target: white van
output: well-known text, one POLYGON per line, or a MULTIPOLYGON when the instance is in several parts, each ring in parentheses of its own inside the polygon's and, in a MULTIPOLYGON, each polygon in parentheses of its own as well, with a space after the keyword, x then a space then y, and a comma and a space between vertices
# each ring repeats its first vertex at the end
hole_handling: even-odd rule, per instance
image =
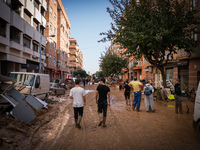
POLYGON ((44 99, 48 98, 49 94, 50 84, 50 79, 48 74, 33 73, 25 72, 10 72, 8 76, 11 78, 16 79, 17 82, 15 83, 16 87, 22 94, 26 95, 33 94, 31 95, 38 97, 36 98, 44 99))
POLYGON ((193 126, 196 132, 197 136, 197 139, 200 143, 200 81, 199 83, 196 95, 194 109, 194 113, 193 118, 194 116, 193 125, 193 126))

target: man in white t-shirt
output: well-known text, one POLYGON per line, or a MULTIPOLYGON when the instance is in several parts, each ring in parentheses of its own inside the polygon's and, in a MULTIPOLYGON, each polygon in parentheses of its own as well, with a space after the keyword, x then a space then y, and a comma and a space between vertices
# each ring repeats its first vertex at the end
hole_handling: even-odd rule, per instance
POLYGON ((85 90, 79 86, 80 82, 80 80, 76 79, 75 82, 75 87, 70 90, 70 93, 69 98, 72 99, 73 99, 73 101, 74 115, 76 126, 76 127, 80 129, 81 128, 80 124, 83 114, 83 108, 84 104, 86 104, 85 94, 86 94, 85 90))

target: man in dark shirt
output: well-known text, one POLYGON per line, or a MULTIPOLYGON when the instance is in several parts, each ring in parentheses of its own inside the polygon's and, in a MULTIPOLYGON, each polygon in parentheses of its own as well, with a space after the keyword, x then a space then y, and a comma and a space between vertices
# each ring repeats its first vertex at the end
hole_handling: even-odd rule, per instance
POLYGON ((181 80, 177 79, 176 83, 174 87, 175 87, 175 112, 178 113, 178 107, 181 114, 182 112, 182 107, 181 96, 180 81, 181 80))
POLYGON ((96 90, 96 102, 98 105, 98 113, 100 121, 98 126, 101 126, 103 123, 103 127, 106 127, 105 121, 106 122, 107 109, 107 105, 111 106, 110 105, 110 89, 109 87, 105 85, 105 80, 104 78, 100 80, 100 84, 98 86, 96 90), (107 95, 108 97, 108 103, 107 100, 107 95), (103 111, 103 115, 102 113, 103 111))
POLYGON ((130 92, 131 88, 128 84, 128 81, 125 81, 124 92, 126 103, 127 106, 131 105, 130 100, 130 92))

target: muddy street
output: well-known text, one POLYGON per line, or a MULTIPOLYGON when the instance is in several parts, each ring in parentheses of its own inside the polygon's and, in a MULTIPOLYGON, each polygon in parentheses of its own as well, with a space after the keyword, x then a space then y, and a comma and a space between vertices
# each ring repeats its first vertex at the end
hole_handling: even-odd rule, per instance
MULTIPOLYGON (((57 103, 53 103, 49 105, 50 109, 43 114, 37 117, 36 121, 34 123, 35 127, 31 123, 31 131, 29 127, 29 134, 25 134, 24 140, 18 139, 22 144, 17 143, 17 146, 8 148, 19 149, 54 150, 75 150, 86 149, 90 150, 107 149, 123 150, 140 149, 178 149, 185 150, 189 149, 194 150, 200 149, 200 144, 196 141, 195 133, 192 126, 193 116, 193 102, 187 101, 190 111, 187 115, 186 110, 186 101, 183 102, 183 114, 175 114, 174 101, 165 103, 162 101, 155 101, 155 113, 151 112, 146 112, 143 97, 141 103, 140 112, 133 111, 133 110, 126 107, 124 98, 123 91, 119 91, 116 87, 110 87, 111 91, 111 105, 108 109, 107 118, 107 128, 99 127, 98 122, 97 106, 95 102, 95 90, 97 85, 88 85, 84 88, 88 92, 86 96, 87 103, 84 109, 83 118, 81 124, 81 129, 75 128, 72 103, 67 97, 67 93, 64 97, 58 97, 57 103)), ((5 148, 5 145, 0 148, 5 148)), ((8 130, 5 128, 1 128, 5 130, 8 130)))

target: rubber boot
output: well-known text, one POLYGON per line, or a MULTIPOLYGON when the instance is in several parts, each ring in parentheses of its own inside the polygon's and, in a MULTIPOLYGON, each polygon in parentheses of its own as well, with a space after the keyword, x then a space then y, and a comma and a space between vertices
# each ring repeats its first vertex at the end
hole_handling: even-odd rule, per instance
POLYGON ((178 113, 178 108, 175 108, 175 113, 178 113))
POLYGON ((97 114, 99 115, 99 122, 98 126, 101 126, 103 122, 103 114, 101 113, 97 114))
POLYGON ((77 126, 78 122, 78 119, 75 119, 75 127, 79 127, 77 126))
POLYGON ((182 113, 182 108, 179 108, 179 111, 182 115, 183 111, 182 113))
POLYGON ((106 117, 103 117, 103 127, 106 127, 106 123, 105 125, 106 121, 106 117))
POLYGON ((81 126, 80 124, 81 122, 82 116, 79 116, 78 119, 77 126, 80 130, 81 126))

